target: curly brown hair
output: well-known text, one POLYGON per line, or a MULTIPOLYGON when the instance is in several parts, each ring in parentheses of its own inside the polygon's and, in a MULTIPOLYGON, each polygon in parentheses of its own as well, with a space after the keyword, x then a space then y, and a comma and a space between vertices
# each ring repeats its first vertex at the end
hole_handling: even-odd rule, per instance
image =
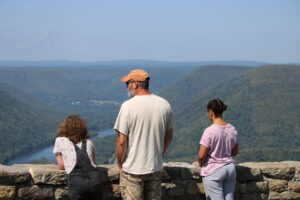
POLYGON ((89 137, 86 121, 82 119, 77 115, 70 115, 62 121, 58 128, 56 137, 66 137, 70 140, 75 143, 82 142, 86 142, 86 141, 89 137))

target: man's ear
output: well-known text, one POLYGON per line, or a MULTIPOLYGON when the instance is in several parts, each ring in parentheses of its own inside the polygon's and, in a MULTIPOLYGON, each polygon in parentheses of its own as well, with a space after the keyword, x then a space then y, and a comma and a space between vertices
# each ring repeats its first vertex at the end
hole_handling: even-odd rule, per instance
POLYGON ((134 84, 133 87, 135 89, 137 89, 139 87, 139 83, 137 82, 132 83, 134 84))

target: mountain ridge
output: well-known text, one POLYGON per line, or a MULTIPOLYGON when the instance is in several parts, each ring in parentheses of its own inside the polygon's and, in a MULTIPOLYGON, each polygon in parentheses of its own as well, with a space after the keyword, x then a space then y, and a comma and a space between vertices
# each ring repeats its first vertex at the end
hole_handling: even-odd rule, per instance
POLYGON ((207 61, 171 61, 149 60, 123 60, 101 61, 78 61, 62 60, 28 61, 3 60, 0 60, 0 67, 35 67, 63 67, 72 66, 77 67, 92 66, 125 66, 127 67, 132 66, 155 67, 175 67, 179 66, 188 67, 195 67, 214 64, 228 65, 253 66, 253 67, 258 66, 270 64, 266 62, 255 61, 241 60, 207 61))
MULTIPOLYGON (((49 144, 53 139, 58 121, 54 116, 43 113, 25 103, 21 100, 0 89, 0 136, 5 139, 0 140, 0 163, 6 162, 7 160, 12 158, 25 152, 29 152, 33 151, 38 148, 42 145, 49 144)), ((6 87, 2 85, 1 88, 6 87)))
MULTIPOLYGON (((206 104, 210 99, 217 98, 221 98, 225 103, 229 105, 229 109, 224 113, 225 119, 237 127, 239 134, 240 147, 241 151, 238 161, 261 159, 260 161, 274 159, 281 160, 283 155, 279 153, 280 149, 286 149, 292 146, 296 151, 300 144, 300 129, 296 119, 299 118, 300 108, 300 82, 297 77, 300 77, 300 66, 265 66, 256 68, 226 80, 212 87, 208 88, 188 101, 174 112, 174 116, 177 126, 177 130, 175 136, 175 143, 167 155, 167 159, 176 159, 188 161, 195 160, 198 148, 195 141, 199 141, 203 131, 210 123, 207 117, 205 108, 206 104), (273 149, 273 155, 260 154, 260 158, 254 158, 255 154, 251 155, 251 152, 263 151, 265 149, 273 149), (187 149, 191 146, 195 146, 193 149, 187 149), (190 110, 194 112, 187 112, 190 110)), ((291 150, 289 154, 294 155, 291 159, 300 159, 300 157, 291 150)))

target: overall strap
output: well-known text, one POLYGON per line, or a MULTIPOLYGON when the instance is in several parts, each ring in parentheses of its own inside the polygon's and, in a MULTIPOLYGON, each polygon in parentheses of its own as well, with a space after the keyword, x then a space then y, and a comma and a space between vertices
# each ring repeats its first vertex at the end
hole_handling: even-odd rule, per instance
POLYGON ((84 169, 90 169, 94 168, 91 163, 91 161, 87 152, 87 142, 82 142, 81 149, 74 143, 73 144, 75 148, 76 152, 77 161, 75 167, 75 168, 84 169))
POLYGON ((75 166, 73 170, 70 175, 69 181, 72 183, 72 176, 79 177, 80 179, 80 183, 76 182, 78 184, 88 184, 95 185, 100 184, 101 181, 100 180, 99 173, 97 169, 97 168, 92 165, 91 161, 87 152, 87 142, 82 142, 81 149, 74 143, 73 144, 75 148, 76 152, 77 161, 75 166))
POLYGON ((73 142, 72 142, 76 152, 81 151, 87 152, 87 143, 86 142, 82 142, 81 148, 77 147, 79 146, 73 142))

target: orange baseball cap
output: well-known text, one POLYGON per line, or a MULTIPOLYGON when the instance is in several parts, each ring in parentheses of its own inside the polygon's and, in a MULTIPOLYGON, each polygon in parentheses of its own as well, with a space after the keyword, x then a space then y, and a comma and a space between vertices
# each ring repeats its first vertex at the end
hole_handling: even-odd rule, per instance
POLYGON ((148 81, 150 77, 148 73, 145 71, 141 69, 136 69, 134 70, 133 70, 126 76, 120 79, 122 82, 126 82, 130 80, 139 81, 148 81))

